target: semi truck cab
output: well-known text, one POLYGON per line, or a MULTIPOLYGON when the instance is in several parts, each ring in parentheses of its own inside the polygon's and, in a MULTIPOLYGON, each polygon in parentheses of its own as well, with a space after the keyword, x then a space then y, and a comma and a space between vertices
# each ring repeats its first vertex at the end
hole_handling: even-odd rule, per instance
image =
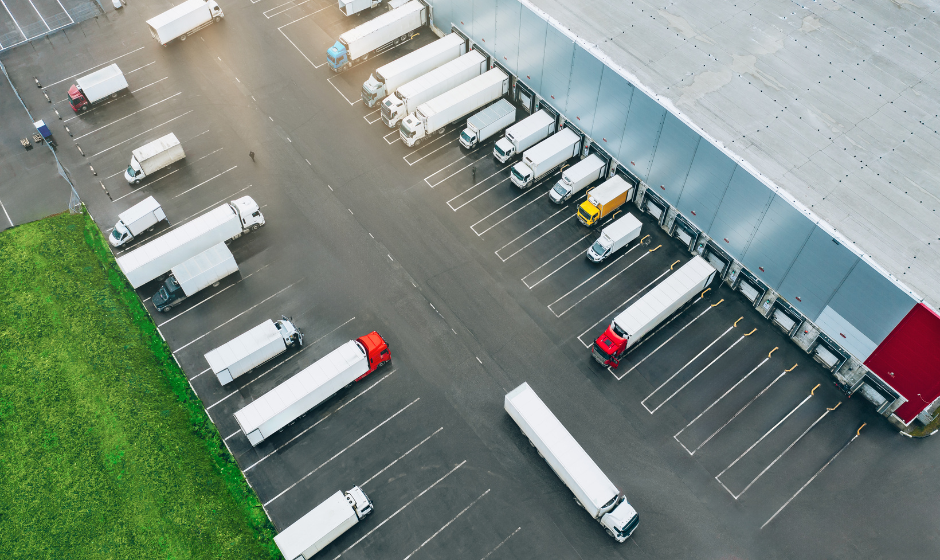
POLYGON ((357 344, 368 360, 369 370, 364 374, 355 380, 357 382, 370 374, 380 367, 390 362, 391 358, 388 343, 375 331, 356 339, 357 344))
POLYGON ((400 127, 400 135, 403 143, 409 147, 415 147, 425 135, 424 127, 422 121, 417 118, 415 114, 411 114, 402 121, 400 127))
POLYGON ((349 63, 347 46, 341 40, 337 40, 327 51, 327 57, 330 67, 334 72, 338 72, 344 68, 349 63))
POLYGON ((637 512, 627 501, 625 496, 620 496, 616 506, 612 510, 601 517, 600 523, 608 534, 620 543, 625 542, 632 534, 639 524, 639 517, 637 512))
POLYGON ((387 97, 382 103, 382 107, 381 112, 383 120, 387 126, 394 127, 400 120, 404 111, 404 101, 399 98, 395 93, 387 97))
POLYGON ((168 311, 174 302, 186 296, 176 278, 172 274, 164 281, 164 285, 153 295, 151 299, 157 311, 162 313, 168 311))
POLYGON ((604 366, 610 366, 616 369, 628 346, 630 336, 616 325, 616 321, 612 321, 604 333, 595 340, 592 350, 592 355, 597 362, 604 366))
POLYGON ((600 210, 588 201, 584 201, 579 207, 577 213, 579 221, 586 226, 592 226, 596 224, 600 215, 600 210))
POLYGON ((373 503, 368 497, 358 486, 355 486, 345 493, 345 497, 350 506, 355 510, 357 516, 360 520, 373 511, 373 503))
POLYGON ((378 99, 386 96, 386 90, 384 81, 380 81, 373 72, 362 86, 361 95, 364 105, 371 108, 375 105, 378 99))
POLYGON ((113 247, 117 247, 130 240, 132 236, 131 233, 123 223, 119 221, 116 224, 110 236, 109 241, 113 247))
POLYGON ((504 163, 508 160, 515 154, 515 150, 514 145, 504 137, 496 142, 494 146, 494 158, 501 163, 504 163))
POLYGON ((68 91, 68 98, 72 109, 76 112, 87 109, 89 102, 85 95, 77 85, 72 85, 68 91))
POLYGON ((530 168, 523 163, 516 163, 511 170, 511 182, 520 188, 524 188, 528 186, 532 179, 532 172, 530 168))
POLYGON ((258 205, 250 196, 246 196, 231 202, 231 206, 238 215, 241 222, 243 231, 258 229, 266 223, 258 205))
POLYGON ((303 335, 292 322, 292 320, 282 315, 282 319, 274 322, 277 329, 285 343, 286 346, 291 347, 298 347, 302 345, 303 335))

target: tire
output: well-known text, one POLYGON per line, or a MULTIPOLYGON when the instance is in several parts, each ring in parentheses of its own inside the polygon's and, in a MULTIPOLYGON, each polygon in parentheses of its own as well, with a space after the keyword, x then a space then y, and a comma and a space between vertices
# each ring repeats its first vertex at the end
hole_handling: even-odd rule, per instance
POLYGON ((213 20, 215 23, 219 23, 220 22, 222 18, 218 16, 217 16, 213 18, 213 20))
POLYGON ((250 227, 251 231, 257 231, 260 227, 260 225, 259 224, 255 224, 250 227))
POLYGON ((138 185, 140 182, 139 178, 138 180, 135 180, 134 183, 136 185, 138 185))
POLYGON ((187 37, 188 36, 184 34, 184 35, 181 36, 179 40, 181 41, 185 41, 187 37))
POLYGON ((418 148, 421 144, 423 142, 419 139, 420 140, 416 140, 414 144, 414 148, 418 148))
POLYGON ((407 40, 408 36, 406 33, 399 38, 399 43, 403 42, 407 40))

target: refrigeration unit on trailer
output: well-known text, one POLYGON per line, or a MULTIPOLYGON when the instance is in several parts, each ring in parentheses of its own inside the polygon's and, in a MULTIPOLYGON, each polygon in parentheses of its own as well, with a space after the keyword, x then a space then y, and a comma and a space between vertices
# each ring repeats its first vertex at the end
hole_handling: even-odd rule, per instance
POLYGON ((599 238, 587 251, 586 256, 589 261, 599 263, 604 261, 632 241, 639 237, 641 231, 642 223, 630 213, 626 214, 604 227, 599 238))
POLYGON ((585 225, 590 227, 598 224, 601 220, 610 215, 617 209, 632 199, 633 186, 618 175, 614 175, 599 186, 589 191, 587 198, 578 208, 577 215, 580 222, 585 225))
POLYGON ((516 109, 508 100, 502 99, 485 108, 468 119, 466 127, 459 136, 459 142, 465 148, 470 149, 512 124, 515 120, 516 109))
POLYGON ((443 132, 445 126, 470 113, 500 98, 509 91, 509 78, 500 70, 495 68, 419 106, 415 112, 407 116, 400 125, 400 136, 404 144, 409 147, 417 147, 424 138, 436 132, 443 132))
POLYGON ((389 362, 390 356, 388 345, 376 331, 344 344, 338 348, 235 413, 235 419, 253 447, 263 441, 323 402, 345 387, 350 385, 373 372, 376 368, 389 362))
POLYGON ((170 133, 132 151, 132 156, 128 167, 123 175, 129 184, 137 184, 144 178, 186 157, 180 142, 174 134, 170 133))
POLYGON ((220 206, 179 227, 117 258, 116 262, 131 284, 135 289, 167 273, 170 269, 215 245, 238 237, 244 233, 255 230, 264 225, 265 221, 256 202, 249 195, 220 206))
POLYGON ((593 153, 582 160, 564 170, 560 179, 549 192, 549 197, 555 204, 563 204, 573 196, 585 189, 588 185, 604 176, 607 170, 606 162, 593 153))
POLYGON ((382 99, 394 93, 401 86, 461 56, 466 53, 466 40, 455 33, 451 33, 437 40, 376 69, 363 84, 361 92, 362 102, 368 107, 373 107, 382 99))
POLYGON ((556 132, 556 118, 543 110, 540 110, 508 128, 505 133, 503 138, 499 139, 494 146, 494 156, 500 163, 504 163, 517 154, 523 152, 556 132))
POLYGON ((614 318, 603 334, 596 339, 592 348, 592 355, 596 361, 602 365, 616 367, 629 349, 636 345, 642 338, 704 290, 716 275, 716 270, 700 256, 696 256, 614 318))
POLYGON ((273 538, 275 543, 286 560, 308 560, 372 512, 374 508, 371 500, 357 485, 346 492, 338 491, 273 538))
POLYGON ((625 542, 638 526, 639 517, 636 511, 613 483, 603 472, 526 382, 505 395, 504 408, 555 473, 572 492, 578 504, 583 508, 618 542, 625 542))
POLYGON ((327 51, 327 60, 331 69, 336 72, 346 69, 361 61, 367 60, 371 54, 382 47, 404 41, 410 33, 428 23, 428 7, 419 0, 412 0, 406 4, 364 23, 353 29, 341 34, 339 39, 327 51))
POLYGON ((547 176, 571 158, 581 153, 582 137, 569 129, 565 128, 524 152, 522 160, 511 167, 511 182, 518 187, 524 189, 532 186, 541 179, 547 176))
POLYGON ((223 242, 173 267, 169 276, 158 291, 152 296, 151 301, 158 312, 165 312, 181 303, 187 298, 204 289, 219 282, 223 278, 238 271, 238 266, 232 254, 223 242))
POLYGON ((152 18, 146 22, 154 39, 164 46, 176 38, 184 42, 188 36, 206 27, 212 23, 221 21, 224 15, 218 4, 213 0, 188 0, 152 18))
POLYGON ((119 219, 108 238, 109 244, 113 247, 119 247, 141 235, 145 231, 149 231, 159 222, 167 219, 162 207, 153 197, 149 196, 139 203, 119 214, 119 219))
POLYGON ((390 127, 398 126, 402 119, 417 109, 420 105, 433 99, 487 72, 487 61, 485 56, 474 50, 463 55, 401 86, 392 94, 382 101, 381 112, 383 122, 390 127))
POLYGON ((206 359, 212 371, 223 386, 283 353, 289 348, 302 346, 303 336, 290 319, 282 316, 281 320, 268 320, 205 354, 206 359))
POLYGON ((70 105, 75 112, 87 110, 92 105, 103 99, 110 97, 116 97, 117 92, 129 88, 128 84, 123 73, 115 63, 83 77, 77 79, 75 84, 70 87, 67 94, 70 105))

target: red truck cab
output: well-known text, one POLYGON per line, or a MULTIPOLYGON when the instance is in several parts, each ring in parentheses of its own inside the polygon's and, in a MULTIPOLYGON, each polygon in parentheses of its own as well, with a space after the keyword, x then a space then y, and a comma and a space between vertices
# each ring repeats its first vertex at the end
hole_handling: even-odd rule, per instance
POLYGON ((357 342, 364 351, 368 359, 369 370, 354 381, 358 381, 372 373, 378 368, 390 362, 391 358, 388 343, 375 331, 356 339, 357 342))
POLYGON ((620 359, 623 357, 628 346, 628 338, 617 333, 612 322, 604 332, 596 339, 592 348, 592 355, 596 361, 605 366, 618 367, 620 359))
POLYGON ((89 102, 77 85, 72 85, 68 91, 68 98, 71 106, 74 112, 78 112, 87 108, 89 102))

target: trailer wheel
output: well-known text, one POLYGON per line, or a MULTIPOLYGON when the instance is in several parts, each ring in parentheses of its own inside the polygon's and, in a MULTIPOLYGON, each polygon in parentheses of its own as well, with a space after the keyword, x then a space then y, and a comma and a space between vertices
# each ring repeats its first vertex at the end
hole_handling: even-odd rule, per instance
POLYGON ((111 98, 117 98, 117 93, 113 93, 112 95, 111 93, 111 98))
POLYGON ((408 36, 406 33, 399 38, 399 43, 403 42, 407 40, 408 36))
POLYGON ((219 16, 217 16, 213 18, 213 21, 216 23, 220 22, 222 18, 219 16))
POLYGON ((420 145, 422 141, 419 139, 420 140, 416 140, 414 144, 414 148, 418 148, 420 145))
POLYGON ((187 37, 187 34, 186 36, 185 34, 180 37, 180 41, 185 41, 187 37))

